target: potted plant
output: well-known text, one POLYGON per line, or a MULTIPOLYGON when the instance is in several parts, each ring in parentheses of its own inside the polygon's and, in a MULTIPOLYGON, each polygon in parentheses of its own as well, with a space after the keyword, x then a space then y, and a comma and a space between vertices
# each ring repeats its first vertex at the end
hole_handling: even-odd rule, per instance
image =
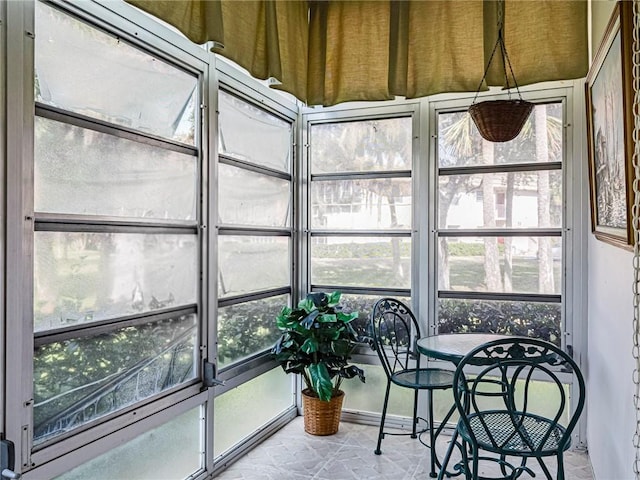
POLYGON ((357 343, 357 334, 350 323, 359 316, 357 312, 343 313, 338 305, 341 295, 340 291, 328 294, 322 293, 312 293, 298 303, 297 308, 284 307, 277 318, 277 327, 283 332, 273 347, 272 353, 286 373, 301 374, 306 388, 302 392, 304 413, 305 431, 317 435, 329 435, 337 432, 344 393, 339 389, 343 379, 358 377, 363 383, 365 379, 364 371, 356 366, 347 364, 351 354, 357 343))

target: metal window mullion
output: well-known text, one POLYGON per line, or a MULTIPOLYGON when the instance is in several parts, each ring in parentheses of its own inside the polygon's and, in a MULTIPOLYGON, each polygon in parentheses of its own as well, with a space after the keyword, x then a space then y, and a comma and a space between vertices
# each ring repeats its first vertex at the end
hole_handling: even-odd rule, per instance
POLYGON ((562 170, 563 166, 563 161, 557 161, 553 162, 534 162, 510 164, 480 165, 447 167, 438 167, 438 176, 469 175, 476 174, 499 173, 520 173, 536 171, 545 171, 562 170))
POLYGON ((33 309, 33 240, 32 224, 33 200, 33 145, 34 123, 33 115, 34 69, 34 2, 3 2, 6 13, 6 23, 0 26, 0 33, 6 40, 6 54, 5 75, 6 95, 4 100, 6 108, 6 155, 3 159, 5 198, 5 211, 1 212, 6 230, 6 238, 0 239, 6 252, 5 271, 4 324, 0 326, 3 345, 4 366, 8 368, 3 373, 4 384, 0 386, 4 411, 3 437, 15 443, 15 470, 23 473, 31 467, 31 430, 33 422, 33 348, 31 344, 33 309))
POLYGON ((312 182, 321 181, 354 180, 369 179, 382 179, 405 178, 411 178, 412 174, 412 170, 399 170, 395 171, 377 171, 355 172, 326 173, 318 174, 311 174, 310 177, 312 182))
POLYGON ((274 236, 291 237, 293 234, 291 229, 281 228, 262 228, 250 227, 228 226, 218 226, 218 233, 222 236, 274 236))
POLYGON ((125 229, 155 229, 184 230, 195 231, 198 227, 194 221, 180 221, 170 222, 151 219, 133 218, 124 218, 101 216, 92 216, 65 214, 34 213, 35 225, 36 230, 47 231, 74 231, 80 229, 83 231, 92 229, 103 231, 106 229, 120 230, 125 229))
POLYGON ((194 156, 198 156, 198 149, 194 146, 189 145, 169 140, 162 137, 141 132, 137 130, 84 115, 67 111, 57 107, 36 103, 35 112, 39 117, 114 136, 120 138, 188 155, 194 156))
POLYGON ((283 103, 287 101, 283 98, 276 101, 271 97, 273 91, 270 87, 263 87, 261 84, 247 83, 238 78, 234 78, 228 71, 228 66, 223 62, 216 62, 216 69, 220 79, 219 90, 228 95, 236 98, 281 120, 292 124, 295 121, 297 112, 283 103), (264 88, 264 92, 261 91, 264 88))
POLYGON ((386 120, 400 118, 409 118, 415 111, 415 105, 420 102, 419 98, 401 102, 390 105, 379 105, 355 108, 347 104, 343 104, 339 106, 334 110, 318 110, 314 107, 303 107, 302 114, 306 119, 306 123, 312 127, 316 125, 353 123, 365 121, 386 120))
POLYGON ((35 347, 67 340, 90 337, 114 331, 131 326, 136 326, 174 318, 185 315, 193 314, 197 314, 198 310, 197 305, 193 304, 159 311, 146 312, 141 314, 131 315, 95 322, 81 324, 50 330, 40 331, 34 333, 34 343, 35 347))
POLYGON ((561 294, 540 294, 518 293, 475 292, 468 291, 438 290, 437 295, 439 299, 482 300, 511 301, 545 303, 562 303, 562 298, 561 294))
POLYGON ((311 237, 383 237, 401 237, 410 238, 413 232, 410 230, 349 230, 311 230, 308 232, 311 237))
POLYGON ((292 294, 292 289, 290 285, 285 287, 277 288, 258 292, 222 298, 218 300, 218 308, 222 308, 242 303, 260 300, 281 295, 292 294))
POLYGON ((219 163, 241 169, 249 171, 271 177, 277 178, 291 182, 293 176, 289 173, 281 171, 271 168, 258 165, 247 161, 234 158, 226 154, 220 153, 218 155, 219 163))
POLYGON ((477 229, 446 229, 438 230, 436 233, 438 237, 562 237, 562 228, 551 228, 547 229, 543 228, 521 229, 513 229, 509 230, 503 229, 488 229, 481 228, 477 229))
POLYGON ((411 297, 411 288, 393 288, 371 287, 360 287, 337 285, 329 285, 313 284, 309 287, 311 292, 326 292, 334 290, 339 290, 343 294, 381 296, 402 296, 411 297))
POLYGON ((198 228, 194 226, 190 228, 186 227, 169 226, 127 225, 94 224, 78 223, 42 223, 36 222, 34 228, 35 232, 56 232, 79 233, 121 233, 144 234, 192 235, 198 234, 198 228))

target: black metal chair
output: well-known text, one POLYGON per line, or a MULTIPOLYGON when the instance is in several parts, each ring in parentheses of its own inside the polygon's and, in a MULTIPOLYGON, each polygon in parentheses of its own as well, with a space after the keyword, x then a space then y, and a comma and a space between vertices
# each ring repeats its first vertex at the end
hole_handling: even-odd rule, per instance
POLYGON ((584 379, 576 363, 564 352, 553 344, 539 340, 515 337, 487 343, 468 353, 458 365, 454 377, 454 401, 460 415, 457 431, 463 441, 462 454, 462 468, 467 478, 478 479, 479 461, 497 461, 504 479, 515 479, 525 472, 534 474, 525 464, 529 458, 536 458, 547 479, 564 480, 563 452, 570 448, 571 434, 583 409, 585 398, 585 388, 584 379), (563 425, 561 421, 568 406, 567 393, 558 375, 560 371, 573 373, 577 381, 571 397, 575 407, 563 425), (544 413, 531 399, 535 389, 533 382, 548 382, 545 397, 544 413), (552 477, 542 458, 554 456, 557 460, 557 476, 552 477), (506 461, 514 456, 516 464, 506 461))
POLYGON ((382 413, 379 434, 375 454, 381 455, 381 442, 385 435, 401 435, 405 434, 385 432, 384 429, 391 384, 414 390, 414 399, 411 438, 416 438, 419 434, 429 432, 429 444, 431 456, 431 477, 436 477, 436 462, 439 466, 435 450, 435 439, 455 409, 451 409, 438 429, 434 429, 433 410, 433 390, 453 388, 453 371, 436 368, 420 368, 420 354, 416 351, 415 344, 420 335, 419 325, 410 309, 400 301, 392 298, 383 298, 375 303, 370 319, 370 331, 373 347, 377 352, 387 377, 387 384, 382 413), (429 395, 428 416, 427 427, 420 432, 416 431, 419 421, 424 419, 418 417, 418 394, 420 390, 427 390, 429 395))

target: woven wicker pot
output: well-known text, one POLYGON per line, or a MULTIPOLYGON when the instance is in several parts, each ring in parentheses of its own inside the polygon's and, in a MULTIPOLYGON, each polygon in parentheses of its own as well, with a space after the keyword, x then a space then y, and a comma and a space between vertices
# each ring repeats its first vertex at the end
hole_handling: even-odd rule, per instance
POLYGON ((304 422, 304 428, 307 433, 320 436, 332 435, 338 432, 342 406, 344 395, 344 391, 339 391, 338 395, 332 398, 327 402, 311 395, 309 388, 302 391, 304 422))
POLYGON ((509 141, 517 137, 535 105, 533 103, 522 100, 496 100, 482 102, 471 105, 468 110, 482 137, 487 140, 493 142, 504 142, 509 141))

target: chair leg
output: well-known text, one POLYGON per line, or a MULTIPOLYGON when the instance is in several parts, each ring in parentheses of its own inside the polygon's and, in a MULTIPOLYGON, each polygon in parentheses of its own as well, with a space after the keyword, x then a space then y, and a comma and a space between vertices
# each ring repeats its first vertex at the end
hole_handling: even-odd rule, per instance
POLYGON ((557 456, 557 479, 560 480, 564 480, 565 476, 564 474, 563 453, 559 452, 557 456))
POLYGON ((428 392, 428 399, 429 403, 428 408, 428 413, 430 445, 430 454, 431 468, 430 477, 434 478, 437 477, 436 468, 436 440, 434 424, 433 403, 433 390, 429 389, 428 392))
MULTIPOLYGON (((443 480, 445 475, 448 464, 454 448, 455 448, 458 436, 458 432, 456 427, 453 433, 451 440, 444 457, 439 471, 437 479, 439 480, 443 480)), ((447 475, 448 477, 451 475, 447 475)))
POLYGON ((479 457, 478 459, 479 453, 476 447, 472 453, 472 474, 471 479, 474 480, 478 480, 479 476, 479 457))
MULTIPOLYGON (((544 462, 541 457, 536 457, 536 458, 544 473, 547 480, 553 480, 553 478, 548 468, 544 462)), ((558 464, 558 473, 560 470, 560 464, 558 464)), ((556 480, 560 479, 559 475, 556 480)), ((558 456, 561 457, 561 455, 558 456)))
POLYGON ((418 394, 419 390, 416 389, 414 392, 413 418, 412 421, 412 431, 411 438, 415 439, 416 437, 417 439, 417 429, 418 417, 417 413, 418 405, 418 394))
POLYGON ((381 450, 380 450, 382 439, 384 435, 384 427, 385 421, 388 402, 391 384, 388 380, 385 396, 380 424, 379 434, 378 439, 376 450, 373 452, 377 455, 381 455, 381 450))
POLYGON ((470 445, 468 446, 466 442, 462 440, 460 449, 462 458, 461 463, 461 467, 465 476, 465 480, 477 480, 477 455, 471 451, 470 445), (471 462, 471 467, 470 462, 469 455, 472 455, 471 462))

